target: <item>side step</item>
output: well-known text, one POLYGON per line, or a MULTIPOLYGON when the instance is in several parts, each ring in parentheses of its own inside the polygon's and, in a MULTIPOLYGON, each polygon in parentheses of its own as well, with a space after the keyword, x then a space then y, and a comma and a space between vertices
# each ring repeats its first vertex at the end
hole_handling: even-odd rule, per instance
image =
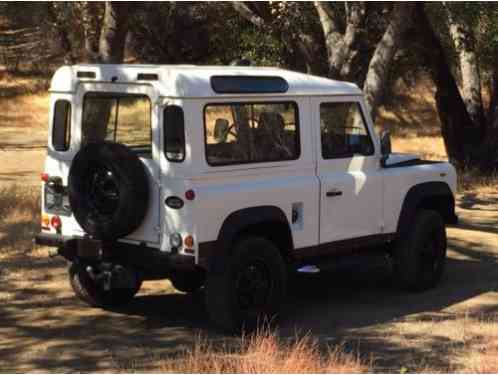
POLYGON ((342 270, 355 268, 366 269, 386 267, 390 265, 390 261, 386 252, 376 252, 374 253, 362 254, 358 254, 346 256, 321 258, 322 259, 315 259, 315 261, 308 264, 302 265, 296 270, 298 273, 309 274, 317 274, 323 271, 342 270))

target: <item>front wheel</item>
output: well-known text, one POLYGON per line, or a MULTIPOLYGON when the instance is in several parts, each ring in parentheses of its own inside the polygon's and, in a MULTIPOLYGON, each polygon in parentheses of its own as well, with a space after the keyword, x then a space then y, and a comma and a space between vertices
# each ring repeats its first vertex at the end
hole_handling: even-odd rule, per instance
POLYGON ((212 321, 220 327, 228 331, 252 330, 260 323, 269 322, 277 315, 285 294, 286 284, 286 267, 277 247, 269 240, 259 237, 247 237, 237 242, 232 253, 227 261, 225 271, 216 273, 209 273, 207 278, 206 299, 207 309, 212 321))
MULTIPOLYGON (((101 282, 97 282, 88 270, 88 265, 80 263, 72 263, 69 269, 69 276, 70 284, 76 296, 81 300, 91 306, 96 307, 114 307, 128 303, 135 295, 139 290, 141 286, 141 281, 137 274, 130 271, 127 275, 126 286, 121 285, 117 286, 112 286, 112 284, 116 284, 115 280, 111 280, 111 287, 106 290, 103 286, 101 282)), ((118 268, 113 275, 113 278, 116 278, 116 272, 120 272, 118 268)))
POLYGON ((404 289, 411 291, 421 291, 429 289, 437 285, 441 278, 445 267, 447 242, 445 228, 443 220, 441 216, 438 212, 430 210, 421 210, 416 213, 411 230, 403 238, 399 238, 393 254, 395 282, 404 289))

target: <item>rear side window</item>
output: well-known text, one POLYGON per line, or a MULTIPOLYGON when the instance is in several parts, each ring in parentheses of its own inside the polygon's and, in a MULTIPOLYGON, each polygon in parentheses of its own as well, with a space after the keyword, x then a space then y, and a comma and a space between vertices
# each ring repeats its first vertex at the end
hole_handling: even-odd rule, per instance
POLYGON ((82 130, 83 144, 95 142, 110 141, 121 143, 127 146, 137 154, 143 157, 151 158, 152 153, 151 103, 148 97, 144 95, 127 95, 107 93, 89 93, 84 96, 82 130))
POLYGON ((69 101, 65 100, 57 100, 54 106, 54 116, 53 123, 52 140, 52 144, 53 148, 57 151, 66 151, 70 148, 71 134, 71 105, 69 101))
POLYGON ((185 156, 185 136, 184 113, 182 107, 171 105, 166 107, 164 111, 163 121, 164 131, 164 152, 167 159, 173 162, 180 162, 184 160, 185 156))
POLYGON ((320 121, 322 152, 323 159, 328 159, 350 157, 354 155, 362 155, 366 156, 374 154, 374 148, 358 102, 335 102, 333 103, 322 103, 320 106, 320 121))
POLYGON ((299 158, 300 150, 298 115, 298 110, 296 102, 268 102, 266 103, 234 103, 210 104, 206 105, 204 113, 206 156, 208 164, 215 166, 237 164, 293 160, 299 158))

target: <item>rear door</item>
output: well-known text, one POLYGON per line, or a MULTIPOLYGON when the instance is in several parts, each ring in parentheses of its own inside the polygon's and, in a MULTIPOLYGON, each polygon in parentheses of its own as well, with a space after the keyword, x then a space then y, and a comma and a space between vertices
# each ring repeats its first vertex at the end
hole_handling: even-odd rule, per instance
POLYGON ((316 98, 312 99, 315 129, 317 129, 317 170, 320 181, 320 243, 324 244, 336 241, 359 238, 376 234, 382 233, 382 175, 380 169, 378 148, 370 134, 372 130, 371 126, 367 123, 360 97, 351 97, 342 97, 316 98))
MULTIPOLYGON (((139 228, 124 239, 148 243, 152 246, 159 246, 159 240, 160 216, 159 211, 160 185, 159 181, 160 175, 158 142, 153 141, 159 139, 158 117, 157 94, 152 86, 144 85, 91 84, 83 84, 80 88, 78 96, 83 110, 80 114, 81 118, 76 122, 82 124, 77 135, 81 143, 85 141, 86 133, 82 129, 89 120, 90 108, 104 108, 106 121, 98 120, 105 125, 101 133, 95 136, 100 139, 103 137, 107 140, 121 143, 129 147, 141 159, 147 173, 150 192, 149 197, 149 206, 144 220, 139 228)), ((103 118, 97 109, 100 118, 103 118)))

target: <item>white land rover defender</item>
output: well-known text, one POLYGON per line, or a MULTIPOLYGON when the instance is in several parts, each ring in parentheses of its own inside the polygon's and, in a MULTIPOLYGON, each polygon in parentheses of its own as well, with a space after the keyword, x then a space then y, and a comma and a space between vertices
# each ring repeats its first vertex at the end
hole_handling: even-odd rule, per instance
POLYGON ((455 206, 456 170, 448 163, 421 160, 413 155, 391 154, 389 135, 378 139, 360 90, 352 84, 274 68, 230 66, 222 67, 126 65, 81 65, 60 67, 51 83, 51 108, 47 159, 42 177, 42 229, 35 242, 52 247, 70 262, 69 281, 77 296, 92 306, 107 306, 129 302, 138 291, 143 280, 169 278, 176 289, 189 293, 205 288, 207 310, 215 324, 229 330, 254 327, 258 319, 275 315, 285 295, 287 276, 293 271, 314 272, 345 257, 358 257, 380 252, 391 257, 396 284, 410 290, 423 290, 434 286, 441 279, 446 255, 445 223, 456 223, 455 206))

